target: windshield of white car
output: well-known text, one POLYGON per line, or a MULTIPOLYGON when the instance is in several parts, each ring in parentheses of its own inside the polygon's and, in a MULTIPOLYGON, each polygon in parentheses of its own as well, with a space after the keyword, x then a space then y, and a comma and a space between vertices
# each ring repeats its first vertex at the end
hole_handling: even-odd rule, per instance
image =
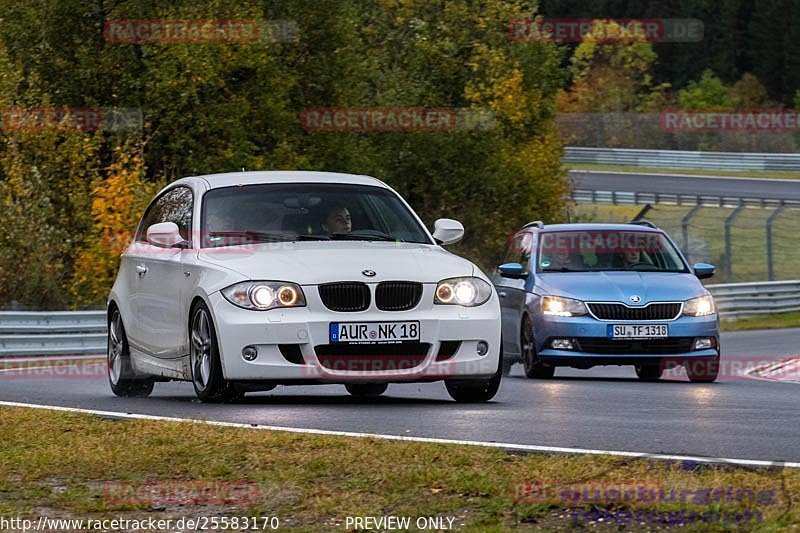
POLYGON ((202 201, 201 225, 202 247, 234 246, 256 242, 328 241, 341 240, 377 241, 433 244, 424 229, 413 214, 395 193, 383 187, 347 184, 293 183, 259 184, 213 189, 205 194, 202 201))
POLYGON ((557 232, 542 232, 537 243, 537 272, 586 272, 609 271, 665 272, 685 273, 690 271, 672 243, 663 233, 651 231, 598 230, 576 230, 557 232))

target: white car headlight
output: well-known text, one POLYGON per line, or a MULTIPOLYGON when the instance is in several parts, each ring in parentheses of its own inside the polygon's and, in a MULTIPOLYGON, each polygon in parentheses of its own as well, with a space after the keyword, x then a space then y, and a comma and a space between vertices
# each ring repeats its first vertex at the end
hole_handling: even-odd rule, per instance
POLYGON ((716 312, 715 305, 712 295, 706 295, 691 299, 685 302, 684 306, 683 315, 688 316, 705 316, 712 315, 716 312))
POLYGON ((254 310, 267 310, 276 308, 301 307, 306 305, 303 291, 299 285, 292 283, 273 281, 249 281, 235 284, 220 291, 227 300, 238 307, 254 310))
POLYGON ((549 315, 565 317, 579 316, 586 315, 588 311, 584 303, 578 300, 554 296, 544 296, 541 300, 542 311, 545 315, 549 315))
POLYGON ((473 307, 481 305, 491 298, 492 291, 491 287, 488 283, 481 279, 476 277, 459 277, 446 279, 439 282, 436 289, 434 303, 444 305, 460 305, 466 307, 473 307))

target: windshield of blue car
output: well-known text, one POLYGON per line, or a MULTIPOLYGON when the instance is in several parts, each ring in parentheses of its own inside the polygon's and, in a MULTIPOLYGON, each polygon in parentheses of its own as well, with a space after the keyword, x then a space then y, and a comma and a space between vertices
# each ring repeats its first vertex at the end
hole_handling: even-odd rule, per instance
POLYGON ((259 184, 212 189, 204 195, 202 203, 201 226, 202 247, 234 246, 243 244, 265 242, 322 241, 347 240, 399 242, 433 244, 423 228, 409 209, 393 191, 381 187, 349 184, 281 183, 277 184, 259 184))
POLYGON ((681 256, 669 239, 661 232, 612 230, 587 230, 580 231, 542 232, 538 241, 537 266, 538 272, 586 272, 597 271, 690 272, 681 256))

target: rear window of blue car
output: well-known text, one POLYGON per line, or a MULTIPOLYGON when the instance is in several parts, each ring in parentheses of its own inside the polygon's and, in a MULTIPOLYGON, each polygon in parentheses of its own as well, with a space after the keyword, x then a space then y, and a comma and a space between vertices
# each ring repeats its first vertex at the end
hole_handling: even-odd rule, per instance
POLYGON ((582 230, 543 232, 539 235, 537 267, 538 272, 634 271, 677 272, 689 272, 688 268, 677 249, 663 233, 650 231, 620 230, 604 230, 582 230))

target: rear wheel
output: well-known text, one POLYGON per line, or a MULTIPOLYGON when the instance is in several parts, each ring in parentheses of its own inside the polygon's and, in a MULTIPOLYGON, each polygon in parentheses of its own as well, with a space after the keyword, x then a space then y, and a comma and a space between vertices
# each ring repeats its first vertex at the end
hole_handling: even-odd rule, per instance
POLYGON ((635 365, 635 369, 638 379, 645 381, 654 381, 660 379, 664 370, 660 363, 645 363, 635 365))
POLYGON ((456 401, 462 403, 482 403, 491 400, 497 393, 502 379, 503 367, 502 347, 499 355, 497 369, 494 375, 489 380, 445 380, 445 386, 450 396, 456 401))
POLYGON ((190 368, 192 380, 197 397, 202 401, 214 403, 235 401, 243 397, 244 393, 236 389, 233 384, 224 379, 220 358, 217 337, 210 313, 204 303, 200 303, 194 307, 190 324, 190 368))
POLYGON ((688 378, 692 382, 697 382, 706 383, 713 382, 718 378, 720 359, 720 355, 714 357, 700 358, 685 362, 685 366, 688 378))
POLYGON ((520 337, 520 343, 525 373, 528 378, 541 379, 552 378, 554 375, 555 367, 547 365, 541 362, 536 351, 535 340, 533 336, 532 324, 529 317, 525 316, 522 321, 520 337))
POLYGON ((115 308, 112 313, 108 328, 107 359, 109 382, 113 393, 120 397, 145 397, 150 395, 154 387, 154 379, 132 379, 134 373, 131 366, 129 346, 119 310, 115 308))
POLYGON ((388 384, 384 383, 368 383, 364 384, 346 384, 345 386, 347 391, 354 397, 377 397, 384 393, 388 389, 388 384))

